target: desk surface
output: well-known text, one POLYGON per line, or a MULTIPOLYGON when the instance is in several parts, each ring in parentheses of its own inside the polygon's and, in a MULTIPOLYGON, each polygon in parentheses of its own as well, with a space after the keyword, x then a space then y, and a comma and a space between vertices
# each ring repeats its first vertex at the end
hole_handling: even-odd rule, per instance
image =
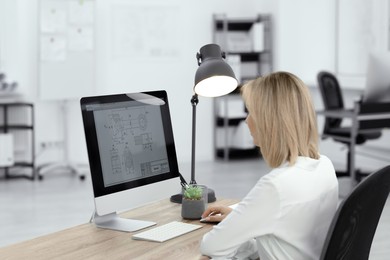
MULTIPOLYGON (((0 248, 0 258, 5 259, 114 259, 199 259, 201 256, 199 249, 199 243, 203 235, 213 228, 211 224, 202 224, 198 221, 189 221, 181 219, 181 205, 170 202, 166 199, 137 208, 121 214, 122 217, 154 221, 159 225, 165 224, 172 221, 181 221, 203 225, 203 228, 197 230, 165 242, 161 243, 133 240, 131 235, 148 229, 144 229, 133 233, 122 232, 103 229, 95 227, 93 223, 84 224, 51 234, 2 248, 0 248)), ((228 206, 238 202, 237 200, 223 199, 215 203, 228 206)))

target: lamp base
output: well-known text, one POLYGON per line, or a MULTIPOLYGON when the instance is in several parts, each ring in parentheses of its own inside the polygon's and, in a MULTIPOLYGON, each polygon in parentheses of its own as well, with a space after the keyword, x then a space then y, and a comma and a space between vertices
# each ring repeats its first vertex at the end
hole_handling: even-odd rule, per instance
MULTIPOLYGON (((180 193, 178 194, 173 195, 170 197, 170 201, 174 203, 178 203, 181 204, 182 202, 182 193, 180 193)), ((208 189, 208 203, 211 203, 216 201, 215 191, 209 188, 208 189)))

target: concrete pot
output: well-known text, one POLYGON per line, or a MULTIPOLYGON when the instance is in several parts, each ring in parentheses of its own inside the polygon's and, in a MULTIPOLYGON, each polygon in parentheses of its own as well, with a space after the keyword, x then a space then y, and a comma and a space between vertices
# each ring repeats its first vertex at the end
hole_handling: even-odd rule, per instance
POLYGON ((191 200, 183 198, 182 203, 182 209, 181 214, 184 219, 200 219, 202 214, 205 210, 205 202, 203 199, 199 200, 191 200))

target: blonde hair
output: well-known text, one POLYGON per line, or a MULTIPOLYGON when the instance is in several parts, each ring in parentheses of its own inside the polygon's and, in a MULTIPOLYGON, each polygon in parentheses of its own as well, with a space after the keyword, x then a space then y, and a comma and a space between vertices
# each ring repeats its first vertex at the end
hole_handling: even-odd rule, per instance
POLYGON ((315 159, 319 159, 318 146, 318 135, 316 117, 313 105, 309 91, 305 84, 296 76, 287 72, 276 72, 263 77, 260 77, 245 84, 241 89, 242 96, 246 104, 248 110, 254 122, 256 134, 263 157, 269 166, 275 168, 288 161, 291 166, 296 162, 298 156, 303 156, 315 159))

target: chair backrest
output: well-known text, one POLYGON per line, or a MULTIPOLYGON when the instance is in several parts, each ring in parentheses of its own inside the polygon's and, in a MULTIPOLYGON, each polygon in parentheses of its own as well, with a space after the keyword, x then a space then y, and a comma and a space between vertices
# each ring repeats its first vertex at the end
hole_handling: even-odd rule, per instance
MULTIPOLYGON (((338 81, 336 77, 331 73, 324 71, 318 72, 317 78, 325 110, 343 109, 344 107, 343 99, 341 89, 338 81)), ((325 122, 324 130, 325 134, 327 129, 340 127, 342 119, 338 118, 332 118, 326 117, 325 122)))
POLYGON ((371 174, 354 188, 347 198, 342 202, 337 211, 330 226, 324 245, 320 260, 353 260, 368 259, 373 238, 384 206, 388 197, 390 190, 390 165, 371 174))

